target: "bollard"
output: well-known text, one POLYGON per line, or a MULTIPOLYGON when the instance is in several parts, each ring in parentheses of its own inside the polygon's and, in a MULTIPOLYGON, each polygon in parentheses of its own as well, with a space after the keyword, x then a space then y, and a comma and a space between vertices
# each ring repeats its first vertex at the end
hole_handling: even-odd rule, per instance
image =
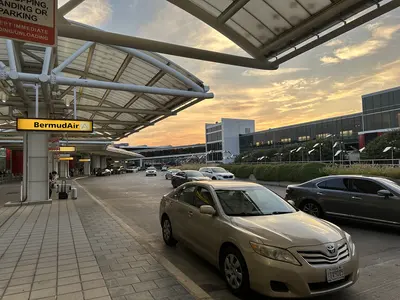
POLYGON ((71 191, 71 198, 74 200, 78 199, 77 198, 77 188, 72 188, 71 191))

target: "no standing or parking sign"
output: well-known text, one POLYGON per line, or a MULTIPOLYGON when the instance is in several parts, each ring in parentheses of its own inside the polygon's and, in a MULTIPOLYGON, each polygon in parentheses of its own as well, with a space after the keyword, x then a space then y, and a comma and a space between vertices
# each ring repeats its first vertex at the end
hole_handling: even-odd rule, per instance
POLYGON ((56 42, 56 30, 55 21, 57 5, 57 0, 0 0, 0 37, 34 43, 38 43, 48 46, 55 46, 56 42))

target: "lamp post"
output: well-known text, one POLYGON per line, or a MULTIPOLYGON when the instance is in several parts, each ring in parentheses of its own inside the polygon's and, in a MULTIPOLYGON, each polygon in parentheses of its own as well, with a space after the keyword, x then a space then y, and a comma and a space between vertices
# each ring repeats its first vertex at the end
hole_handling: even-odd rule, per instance
POLYGON ((302 146, 298 148, 297 148, 296 152, 297 152, 301 151, 302 159, 302 163, 304 160, 304 154, 303 150, 306 149, 302 146))
POLYGON ((383 151, 383 153, 385 153, 390 150, 391 150, 391 154, 392 166, 394 166, 394 152, 396 149, 396 147, 390 146, 388 147, 386 147, 383 151))
POLYGON ((307 158, 308 162, 309 161, 309 157, 315 150, 316 149, 312 149, 307 152, 308 153, 307 158))
POLYGON ((319 151, 320 161, 322 161, 322 147, 323 143, 317 143, 313 146, 313 150, 314 149, 319 146, 319 151))
POLYGON ((297 150, 295 149, 293 149, 289 151, 289 162, 291 162, 291 154, 297 150))

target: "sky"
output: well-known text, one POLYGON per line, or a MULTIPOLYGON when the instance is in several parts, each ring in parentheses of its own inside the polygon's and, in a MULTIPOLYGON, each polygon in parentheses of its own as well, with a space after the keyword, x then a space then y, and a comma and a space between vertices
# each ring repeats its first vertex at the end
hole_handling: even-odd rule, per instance
MULTIPOLYGON (((361 95, 398 86, 400 77, 400 9, 397 9, 289 61, 283 64, 275 71, 263 71, 182 58, 166 55, 170 59, 198 77, 208 86, 215 95, 215 99, 207 99, 178 114, 130 136, 121 142, 128 142, 132 145, 143 145, 156 146, 204 143, 205 139, 204 123, 213 123, 223 118, 255 119, 256 123, 256 131, 352 113, 361 112, 361 95)), ((245 52, 224 36, 201 21, 165 0, 87 0, 65 17, 73 20, 96 26, 109 31, 209 50, 239 55, 248 56, 245 52)), ((68 0, 59 0, 60 6, 68 0)))

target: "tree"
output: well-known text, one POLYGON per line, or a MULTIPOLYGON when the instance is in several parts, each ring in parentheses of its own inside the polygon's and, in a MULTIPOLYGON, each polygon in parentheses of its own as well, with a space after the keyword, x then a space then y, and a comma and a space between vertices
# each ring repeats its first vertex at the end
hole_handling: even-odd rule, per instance
MULTIPOLYGON (((383 153, 383 150, 387 147, 393 146, 400 150, 400 130, 395 130, 386 133, 376 138, 367 145, 364 152, 362 154, 362 159, 386 159, 391 158, 391 151, 386 152, 388 153, 383 153)), ((400 158, 400 152, 395 150, 394 155, 396 159, 400 158)))

